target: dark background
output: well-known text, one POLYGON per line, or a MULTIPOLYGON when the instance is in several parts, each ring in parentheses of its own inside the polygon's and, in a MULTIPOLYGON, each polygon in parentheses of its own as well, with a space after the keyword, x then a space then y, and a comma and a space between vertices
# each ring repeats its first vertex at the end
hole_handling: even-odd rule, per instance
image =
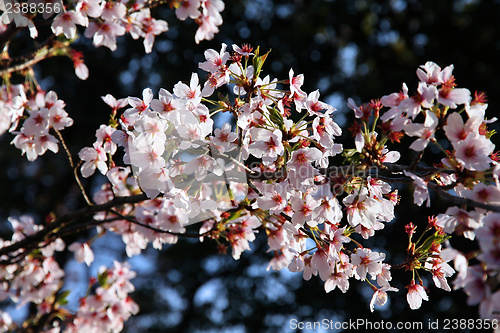
MULTIPOLYGON (((488 118, 496 116, 500 101, 497 95, 500 90, 500 6, 499 1, 402 0, 392 1, 339 0, 333 1, 300 1, 230 0, 222 13, 224 22, 214 40, 194 44, 194 34, 197 27, 192 21, 180 22, 169 8, 155 8, 154 16, 167 20, 170 30, 157 38, 152 54, 144 55, 143 43, 124 36, 119 39, 117 52, 95 47, 84 36, 73 46, 84 53, 90 76, 86 81, 77 80, 69 58, 53 58, 35 67, 41 84, 45 90, 54 90, 67 104, 66 109, 76 124, 62 132, 75 158, 80 149, 93 143, 95 130, 109 119, 109 109, 99 97, 111 93, 116 97, 141 96, 143 88, 151 87, 156 95, 160 87, 171 91, 175 83, 188 80, 209 47, 219 51, 222 41, 229 45, 248 43, 264 52, 272 49, 263 70, 273 78, 286 79, 290 68, 305 75, 304 91, 321 90, 321 100, 329 102, 339 110, 336 117, 345 132, 342 141, 345 148, 355 147, 347 129, 353 116, 346 109, 347 97, 362 103, 400 90, 403 82, 407 83, 411 94, 417 86, 416 68, 430 60, 443 67, 453 63, 457 86, 487 92, 489 99, 488 118)), ((234 261, 230 255, 217 255, 215 244, 208 241, 200 243, 184 239, 160 252, 150 248, 131 261, 138 272, 134 297, 142 311, 126 323, 126 332, 289 332, 289 320, 316 321, 326 318, 338 322, 361 318, 373 321, 417 321, 427 325, 429 321, 458 318, 477 319, 477 307, 466 307, 466 296, 460 291, 450 293, 435 288, 430 275, 425 275, 430 298, 419 310, 411 311, 407 305, 405 288, 411 277, 409 272, 394 271, 393 285, 401 290, 390 294, 389 305, 370 314, 368 307, 372 292, 366 285, 352 279, 349 291, 344 295, 337 289, 326 295, 319 277, 303 282, 301 275, 287 272, 267 272, 266 267, 270 257, 265 238, 261 234, 239 261, 234 261)), ((10 143, 12 134, 4 134, 0 139, 0 215, 2 232, 8 232, 7 216, 31 213, 40 221, 51 211, 61 213, 84 205, 63 153, 55 155, 49 152, 30 164, 10 143)), ((435 197, 431 209, 413 206, 411 194, 401 199, 396 221, 386 224, 385 229, 365 245, 395 254, 386 262, 396 264, 402 261, 407 243, 403 225, 412 222, 424 228, 429 214, 445 213, 446 204, 435 197)), ((120 237, 109 236, 94 245, 95 254, 111 260, 113 256, 125 259, 120 237)), ((70 261, 75 299, 80 297, 77 282, 98 268, 99 262, 94 263, 91 272, 75 268, 70 261)), ((31 41, 23 35, 13 42, 12 51, 25 51, 31 41)), ((411 140, 391 148, 400 150, 405 161, 413 156, 407 147, 411 140)), ((452 244, 467 251, 474 249, 474 243, 454 238, 452 244)), ((104 179, 98 176, 85 181, 85 185, 92 193, 104 179)), ((431 163, 439 158, 431 153, 425 156, 431 163)), ((61 257, 62 263, 70 257, 61 257)))

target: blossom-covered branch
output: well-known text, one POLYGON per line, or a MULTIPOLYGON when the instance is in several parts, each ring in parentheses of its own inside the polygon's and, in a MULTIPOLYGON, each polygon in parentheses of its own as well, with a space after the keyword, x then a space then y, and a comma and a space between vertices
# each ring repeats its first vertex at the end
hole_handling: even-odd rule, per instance
MULTIPOLYGON (((392 284, 392 269, 404 269, 407 273, 407 298, 410 309, 417 309, 433 295, 421 276, 431 276, 436 288, 452 291, 447 279, 458 272, 453 284, 471 296, 470 303, 482 303, 482 318, 497 318, 500 292, 496 277, 500 268, 497 255, 500 195, 500 172, 488 125, 495 120, 486 118, 486 101, 483 94, 472 95, 468 89, 456 87, 452 66, 442 68, 430 61, 416 70, 419 81, 416 93, 410 96, 405 83, 401 91, 360 106, 349 100, 348 105, 357 117, 351 129, 354 141, 350 147, 337 142, 343 131, 334 119, 335 108, 321 100, 319 90, 307 93, 301 89, 305 78, 290 69, 288 78, 280 80, 264 74, 264 65, 269 55, 247 45, 232 45, 232 53, 224 43, 219 51, 208 49, 198 68, 208 73, 203 83, 197 73, 191 74, 188 82, 179 81, 171 90, 162 89, 156 94, 147 87, 141 96, 118 99, 110 95, 102 97, 111 110, 111 120, 96 130, 94 144, 79 151, 81 176, 88 178, 99 172, 107 179, 92 196, 91 204, 74 213, 58 217, 46 225, 36 225, 26 216, 10 220, 15 230, 12 239, 4 242, 0 255, 3 264, 6 294, 16 302, 16 295, 6 292, 14 285, 44 291, 44 296, 60 293, 58 288, 44 288, 39 282, 22 284, 18 281, 24 273, 21 263, 47 261, 56 250, 65 248, 61 238, 74 231, 96 226, 96 237, 69 245, 78 261, 89 265, 93 262, 92 241, 110 231, 121 235, 128 256, 138 255, 150 244, 158 250, 184 236, 213 240, 221 252, 231 249, 232 256, 237 261, 261 230, 272 254, 267 269, 300 272, 306 281, 316 275, 323 281, 326 293, 337 289, 346 294, 353 283, 366 283, 374 292, 369 306, 371 311, 387 302, 387 291, 400 292, 392 284), (408 240, 404 262, 391 265, 382 249, 375 251, 367 246, 366 240, 383 232, 387 222, 393 221, 401 194, 392 185, 396 183, 411 185, 414 203, 436 209, 436 214, 423 221, 400 220, 400 231, 408 240), (479 253, 476 257, 451 247, 450 238, 461 236, 477 241, 479 253), (413 138, 410 147, 416 154, 409 165, 399 164, 402 137, 413 138), (422 159, 431 144, 443 153, 432 166, 423 164, 422 159), (449 203, 446 211, 440 211, 431 204, 430 188, 449 203), (233 117, 217 129, 213 119, 218 112, 233 117), (479 285, 484 289, 479 298, 474 288, 479 285)), ((57 140, 50 133, 72 125, 72 120, 64 110, 65 104, 53 91, 32 100, 19 97, 11 103, 16 115, 8 124, 22 125, 12 143, 31 161, 49 150, 57 152, 57 140)), ((121 304, 120 320, 113 322, 113 316, 105 315, 113 303, 84 302, 75 319, 64 323, 63 330, 70 332, 98 327, 103 331, 118 331, 126 318, 138 310, 124 293, 114 289, 112 301, 121 304), (103 322, 93 323, 85 320, 89 311, 100 314, 103 322)), ((23 301, 40 305, 45 298, 30 297, 23 301)), ((108 288, 105 281, 99 281, 98 297, 108 288)), ((187 4, 178 15, 189 17, 191 10, 187 4)))

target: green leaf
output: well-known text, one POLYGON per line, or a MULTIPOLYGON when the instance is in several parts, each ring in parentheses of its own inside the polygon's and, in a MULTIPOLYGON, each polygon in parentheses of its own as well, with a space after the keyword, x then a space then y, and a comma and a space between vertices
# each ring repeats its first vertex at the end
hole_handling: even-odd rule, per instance
POLYGON ((283 117, 279 111, 275 108, 269 108, 270 118, 271 121, 275 124, 279 126, 279 128, 283 128, 284 126, 284 121, 283 117))
POLYGON ((98 275, 98 282, 101 286, 105 287, 107 284, 108 273, 106 269, 105 271, 104 271, 98 275))
POLYGON ((345 149, 342 153, 343 158, 344 156, 344 163, 349 164, 351 164, 355 162, 359 162, 362 158, 362 154, 360 153, 355 149, 345 149))
POLYGON ((253 59, 254 72, 254 76, 253 77, 254 81, 258 78, 262 69, 262 67, 267 57, 271 51, 272 50, 269 51, 265 54, 261 56, 258 56, 258 54, 259 48, 256 49, 255 55, 253 59))
POLYGON ((57 295, 55 302, 56 303, 60 305, 66 305, 68 302, 67 297, 70 293, 70 290, 67 290, 57 295))

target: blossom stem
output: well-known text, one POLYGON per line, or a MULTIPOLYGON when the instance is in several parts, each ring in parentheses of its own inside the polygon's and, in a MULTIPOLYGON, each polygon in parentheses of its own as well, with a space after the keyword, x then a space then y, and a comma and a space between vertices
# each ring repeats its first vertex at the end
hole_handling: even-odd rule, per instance
POLYGON ((70 165, 73 170, 74 176, 76 181, 85 200, 87 204, 91 207, 92 203, 87 195, 85 190, 78 175, 78 166, 80 165, 75 166, 73 160, 72 156, 61 134, 57 129, 53 128, 53 129, 61 142, 62 145, 68 158, 70 165))

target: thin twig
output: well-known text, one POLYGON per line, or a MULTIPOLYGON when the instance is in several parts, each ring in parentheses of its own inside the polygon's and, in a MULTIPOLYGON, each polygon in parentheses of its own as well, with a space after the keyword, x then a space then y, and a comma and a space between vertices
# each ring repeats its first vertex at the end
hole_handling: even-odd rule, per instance
POLYGON ((143 223, 130 216, 126 216, 119 213, 111 209, 112 210, 108 210, 113 214, 115 214, 121 218, 126 220, 129 222, 151 230, 160 233, 164 233, 176 236, 192 238, 197 238, 202 237, 210 233, 212 231, 208 231, 206 232, 201 234, 191 233, 180 233, 172 232, 167 230, 154 227, 143 223))
POLYGON ((69 161, 70 165, 73 170, 74 176, 77 183, 86 202, 89 206, 93 205, 86 193, 85 189, 84 188, 78 175, 78 167, 79 165, 75 167, 72 156, 61 134, 57 129, 53 128, 53 129, 57 135, 65 151, 69 161))
POLYGON ((500 206, 479 202, 466 198, 455 196, 447 192, 438 185, 430 182, 427 186, 439 194, 440 196, 448 201, 453 205, 458 205, 456 206, 464 205, 470 207, 475 207, 496 212, 500 212, 500 206))
POLYGON ((0 257, 4 255, 8 255, 20 249, 29 247, 30 244, 37 244, 45 240, 53 233, 57 232, 58 229, 75 220, 83 218, 101 211, 106 211, 112 208, 123 204, 132 203, 137 203, 148 199, 145 193, 141 194, 124 197, 117 197, 103 204, 88 206, 61 216, 54 221, 50 223, 37 233, 27 236, 23 239, 6 247, 0 248, 0 257))

